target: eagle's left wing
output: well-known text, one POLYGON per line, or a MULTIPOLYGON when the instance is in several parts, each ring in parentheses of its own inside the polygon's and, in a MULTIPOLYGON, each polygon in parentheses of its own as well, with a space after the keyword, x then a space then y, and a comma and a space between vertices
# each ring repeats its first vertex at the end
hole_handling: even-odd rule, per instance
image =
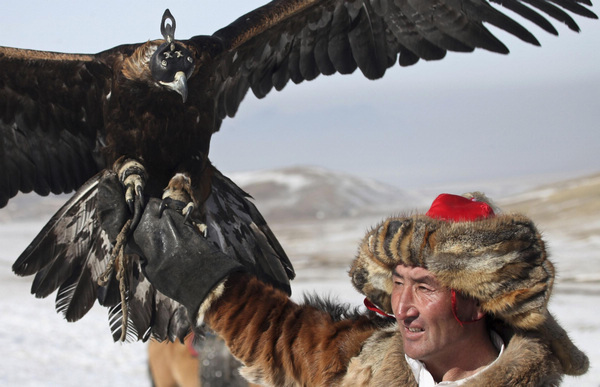
POLYGON ((275 0, 250 12, 212 35, 223 44, 223 52, 218 56, 213 88, 218 120, 234 116, 242 100, 249 89, 260 99, 273 89, 280 90, 291 80, 296 83, 314 79, 321 74, 328 75, 335 73, 346 74, 353 73, 358 67, 366 78, 373 79, 381 78, 389 67, 397 63, 402 66, 412 65, 421 60, 441 60, 448 51, 470 52, 478 48, 500 53, 508 53, 508 48, 487 29, 486 25, 495 26, 531 44, 540 44, 530 31, 490 4, 497 3, 548 32, 557 35, 557 31, 543 14, 564 23, 573 31, 580 30, 570 13, 592 18, 598 17, 582 4, 591 5, 590 0, 275 0))

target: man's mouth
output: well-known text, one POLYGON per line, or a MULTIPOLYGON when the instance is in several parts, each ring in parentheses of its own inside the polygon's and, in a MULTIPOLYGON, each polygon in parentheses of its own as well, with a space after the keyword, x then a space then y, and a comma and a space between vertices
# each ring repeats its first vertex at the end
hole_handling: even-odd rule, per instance
POLYGON ((406 327, 406 329, 410 332, 417 333, 415 332, 420 332, 425 331, 421 328, 416 328, 406 327))

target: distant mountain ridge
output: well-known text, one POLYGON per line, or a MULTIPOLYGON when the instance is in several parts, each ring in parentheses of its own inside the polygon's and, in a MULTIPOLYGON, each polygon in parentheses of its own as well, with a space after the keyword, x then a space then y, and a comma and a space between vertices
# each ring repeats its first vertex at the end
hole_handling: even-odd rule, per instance
POLYGON ((286 168, 230 174, 231 179, 249 193, 254 199, 259 210, 268 221, 321 220, 326 219, 349 218, 363 215, 389 211, 390 207, 399 210, 414 207, 419 200, 417 195, 370 179, 362 178, 317 167, 292 167, 286 168))

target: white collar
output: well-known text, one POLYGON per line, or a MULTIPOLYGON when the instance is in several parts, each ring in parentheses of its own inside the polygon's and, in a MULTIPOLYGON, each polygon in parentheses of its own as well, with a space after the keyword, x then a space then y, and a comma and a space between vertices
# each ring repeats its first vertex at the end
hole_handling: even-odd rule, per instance
POLYGON ((406 360, 412 370, 419 387, 428 387, 439 386, 450 387, 459 386, 483 372, 495 363, 502 354, 504 349, 504 343, 501 337, 493 330, 489 332, 492 342, 499 352, 498 357, 484 368, 476 373, 465 378, 454 381, 444 381, 439 383, 435 383, 434 379, 430 372, 426 368, 425 364, 418 360, 411 358, 405 354, 406 360))

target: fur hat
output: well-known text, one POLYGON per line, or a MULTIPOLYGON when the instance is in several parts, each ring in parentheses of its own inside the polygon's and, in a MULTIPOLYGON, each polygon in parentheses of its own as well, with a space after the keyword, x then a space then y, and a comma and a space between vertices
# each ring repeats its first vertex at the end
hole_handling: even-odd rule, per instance
POLYGON ((553 264, 548 260, 544 243, 533 222, 525 216, 514 214, 502 214, 485 195, 478 192, 461 196, 444 194, 437 197, 426 215, 388 218, 364 236, 350 271, 353 286, 373 303, 386 312, 391 313, 392 272, 398 264, 423 267, 431 271, 442 284, 465 295, 478 299, 483 310, 512 329, 526 335, 532 335, 548 345, 560 363, 565 374, 580 375, 587 371, 589 364, 588 357, 574 345, 565 331, 547 310, 547 305, 551 292, 555 275, 553 264))
POLYGON ((546 309, 554 278, 554 267, 547 257, 544 243, 533 222, 522 215, 497 215, 490 201, 481 193, 462 196, 443 194, 437 197, 426 215, 388 218, 367 234, 360 245, 358 255, 353 264, 350 273, 354 286, 372 302, 388 313, 392 313, 390 296, 393 284, 392 271, 399 264, 424 267, 434 274, 442 284, 480 301, 483 310, 517 328, 534 329, 545 321, 546 309))

